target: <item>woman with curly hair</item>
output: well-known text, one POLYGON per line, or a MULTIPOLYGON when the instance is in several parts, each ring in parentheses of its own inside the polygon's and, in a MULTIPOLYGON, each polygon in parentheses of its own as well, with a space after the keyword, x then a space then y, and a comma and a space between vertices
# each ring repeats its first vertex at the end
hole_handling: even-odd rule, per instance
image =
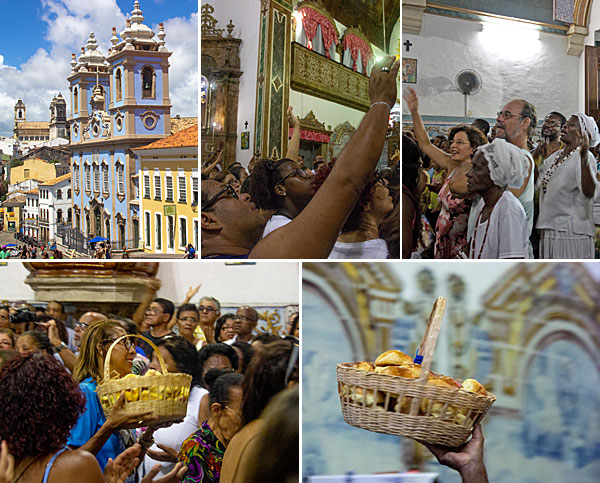
POLYGON ((312 183, 313 177, 311 172, 306 170, 295 161, 297 157, 299 144, 299 122, 293 113, 290 105, 288 112, 288 121, 294 129, 288 150, 285 157, 276 161, 265 159, 256 163, 248 181, 248 189, 252 202, 260 209, 270 213, 270 217, 263 231, 263 238, 276 229, 285 225, 294 219, 306 206, 311 200, 316 191, 312 183))
MULTIPOLYGON (((103 471, 110 457, 114 458, 128 447, 135 443, 134 433, 126 430, 148 426, 155 420, 152 416, 152 411, 136 412, 125 412, 124 407, 125 394, 123 392, 111 410, 110 416, 106 419, 96 391, 98 384, 103 380, 105 358, 112 343, 126 334, 121 324, 113 320, 107 320, 90 326, 84 333, 80 347, 80 353, 74 369, 73 376, 86 398, 85 410, 79 418, 70 435, 68 443, 71 447, 84 449, 95 455, 103 471)), ((128 338, 121 340, 112 350, 110 362, 110 376, 123 377, 131 373, 132 364, 136 354, 133 342, 128 338)), ((145 432, 141 437, 142 446, 148 447, 151 437, 145 437, 145 432)))
POLYGON ((101 471, 94 457, 86 451, 79 450, 69 451, 65 445, 70 431, 85 407, 85 400, 77 385, 59 362, 42 352, 29 351, 21 354, 8 362, 0 372, 0 439, 5 440, 15 462, 13 482, 43 482, 54 483, 74 480, 72 476, 77 475, 77 481, 83 483, 101 483, 105 481, 101 471))
POLYGON ((231 340, 235 337, 235 330, 234 328, 237 317, 233 314, 224 314, 218 318, 215 322, 215 343, 225 342, 231 340))
MULTIPOLYGON (((375 172, 368 181, 359 199, 346 220, 328 258, 333 259, 385 259, 389 256, 386 242, 380 237, 379 228, 386 216, 395 208, 387 186, 388 182, 382 178, 379 173, 375 172)), ((318 190, 328 176, 334 165, 333 161, 330 165, 323 167, 319 170, 315 184, 318 190)))
POLYGON ((438 197, 441 207, 436 226, 436 237, 434 257, 446 259, 459 257, 468 253, 468 241, 467 237, 468 221, 472 203, 470 199, 455 196, 453 193, 467 193, 467 187, 466 172, 470 169, 472 157, 479 146, 487 144, 488 140, 479 129, 464 124, 454 127, 449 133, 450 152, 446 153, 432 144, 426 130, 419 112, 419 99, 413 88, 407 88, 404 98, 411 113, 417 142, 421 150, 440 167, 449 173, 438 193, 438 197), (449 187, 452 182, 452 192, 449 187))

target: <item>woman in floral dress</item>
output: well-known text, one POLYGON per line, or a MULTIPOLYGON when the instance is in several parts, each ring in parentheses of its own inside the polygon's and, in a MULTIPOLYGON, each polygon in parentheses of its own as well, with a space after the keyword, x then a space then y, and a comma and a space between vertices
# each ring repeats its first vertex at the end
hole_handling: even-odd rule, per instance
POLYGON ((467 193, 466 182, 466 172, 470 169, 472 156, 478 147, 488 142, 484 134, 478 129, 472 126, 462 124, 453 128, 449 133, 450 152, 446 153, 432 144, 419 113, 419 100, 415 91, 411 88, 407 88, 404 98, 412 116, 414 133, 421 150, 441 168, 447 170, 448 174, 438 194, 438 199, 441 205, 441 209, 436 226, 436 239, 433 257, 443 259, 468 256, 468 242, 467 237, 468 219, 472 200, 455 196, 450 190, 450 184, 452 180, 453 192, 459 192, 463 195, 467 193))

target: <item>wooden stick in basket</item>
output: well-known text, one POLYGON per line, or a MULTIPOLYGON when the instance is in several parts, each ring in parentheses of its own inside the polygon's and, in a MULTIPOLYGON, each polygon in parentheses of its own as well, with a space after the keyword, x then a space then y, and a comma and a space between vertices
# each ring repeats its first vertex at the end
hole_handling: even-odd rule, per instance
POLYGON ((419 356, 422 356, 421 369, 421 375, 420 379, 427 379, 429 372, 433 355, 442 323, 446 305, 446 299, 442 297, 438 297, 435 302, 432 311, 430 315, 425 333, 418 350, 419 356))

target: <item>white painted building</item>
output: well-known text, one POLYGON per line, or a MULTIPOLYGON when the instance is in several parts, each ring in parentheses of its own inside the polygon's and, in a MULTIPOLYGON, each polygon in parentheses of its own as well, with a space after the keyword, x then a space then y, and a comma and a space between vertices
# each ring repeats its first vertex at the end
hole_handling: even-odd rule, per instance
POLYGON ((71 174, 67 174, 51 180, 39 184, 39 233, 38 240, 45 242, 54 242, 56 238, 57 228, 60 225, 70 225, 72 217, 72 205, 71 174))
POLYGON ((36 238, 38 237, 39 221, 39 189, 35 188, 25 192, 26 202, 24 208, 24 216, 22 225, 24 234, 36 238))

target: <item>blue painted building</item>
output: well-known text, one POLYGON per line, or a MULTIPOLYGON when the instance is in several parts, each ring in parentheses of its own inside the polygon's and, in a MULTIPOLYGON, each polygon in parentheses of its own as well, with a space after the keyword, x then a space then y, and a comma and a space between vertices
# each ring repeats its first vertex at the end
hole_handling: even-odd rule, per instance
POLYGON ((114 248, 137 248, 139 244, 139 182, 136 176, 140 166, 132 149, 152 142, 170 134, 171 128, 168 72, 169 66, 168 59, 171 54, 165 46, 165 32, 162 24, 155 40, 155 33, 143 23, 144 19, 139 3, 135 0, 133 9, 124 29, 118 36, 115 27, 112 31, 111 48, 105 57, 99 50, 94 33, 90 33, 89 38, 78 59, 74 54, 71 62, 72 70, 69 77, 71 109, 70 117, 72 161, 73 227, 89 238, 101 236, 111 239, 114 248))

